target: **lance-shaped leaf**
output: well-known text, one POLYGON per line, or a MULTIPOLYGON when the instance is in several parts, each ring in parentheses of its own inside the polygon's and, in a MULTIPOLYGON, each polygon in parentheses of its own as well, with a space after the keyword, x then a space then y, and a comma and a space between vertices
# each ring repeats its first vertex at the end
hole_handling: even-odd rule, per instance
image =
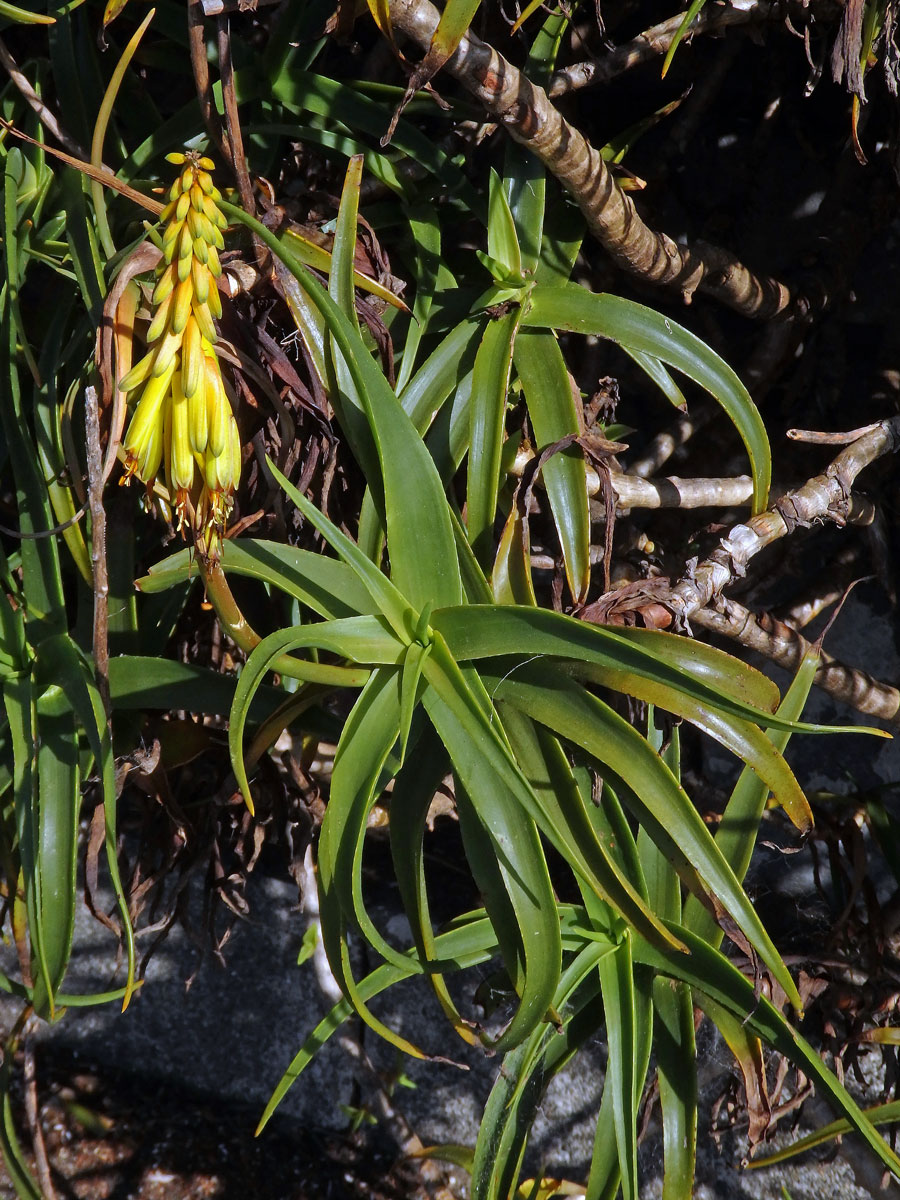
POLYGON ((605 294, 596 294, 571 284, 561 288, 536 288, 531 292, 529 309, 523 320, 524 325, 590 334, 609 338, 626 348, 655 358, 682 372, 708 391, 727 413, 742 438, 750 459, 754 512, 765 510, 771 481, 771 458, 767 434, 758 410, 738 377, 718 355, 693 334, 662 314, 626 299, 605 294))
MULTIPOLYGON (((325 619, 336 619, 376 612, 372 597, 355 572, 346 564, 318 553, 264 539, 229 539, 223 541, 221 563, 226 572, 257 579, 293 597, 325 619)), ((136 586, 143 594, 155 594, 195 576, 196 569, 190 548, 177 552, 151 567, 148 575, 138 580, 136 586)))
MULTIPOLYGON (((461 609, 436 611, 430 620, 433 627, 440 630, 458 661, 512 655, 557 657, 628 671, 684 690, 713 709, 769 728, 808 733, 861 732, 861 726, 822 726, 788 720, 774 712, 778 703, 778 688, 759 672, 708 645, 660 631, 594 626, 548 610, 511 606, 470 605, 461 609)), ((883 737, 886 731, 865 727, 864 732, 883 737)))
POLYGON ((422 1059, 427 1055, 373 1015, 359 992, 353 975, 346 934, 349 920, 355 918, 367 940, 386 960, 402 967, 405 959, 378 932, 368 915, 362 899, 361 882, 362 851, 367 819, 385 763, 400 730, 400 700, 397 671, 375 671, 362 691, 346 723, 337 749, 329 801, 319 841, 318 876, 322 939, 334 977, 355 1011, 377 1034, 402 1051, 422 1059))
POLYGON ((478 9, 481 0, 447 0, 425 57, 412 73, 405 92, 395 112, 387 132, 382 139, 382 145, 387 144, 392 138, 401 114, 415 93, 429 81, 454 53, 459 45, 478 9))
MULTIPOLYGON (((515 340, 514 361, 523 389, 538 451, 580 432, 572 381, 556 338, 551 332, 542 330, 523 330, 515 340)), ((554 521, 560 540, 569 588, 576 604, 584 602, 590 582, 590 522, 585 463, 580 448, 571 446, 550 456, 543 464, 542 473, 554 521)))
POLYGON ((492 682, 497 694, 561 736, 588 752, 604 770, 611 771, 629 784, 619 792, 626 803, 639 800, 638 820, 653 822, 653 838, 674 864, 684 863, 697 872, 744 933, 798 1012, 803 1008, 798 991, 776 949, 754 909, 698 813, 669 770, 637 731, 587 690, 546 664, 524 663, 513 673, 492 682))
POLYGON ((900 1179, 900 1159, 878 1133, 869 1119, 826 1066, 816 1051, 766 998, 757 994, 752 983, 719 952, 682 927, 676 927, 690 949, 689 955, 674 955, 652 949, 636 938, 635 959, 648 964, 658 972, 681 980, 713 1000, 745 1024, 746 1029, 801 1069, 815 1084, 818 1093, 824 1097, 835 1112, 846 1119, 891 1172, 900 1179))
POLYGON ((516 927, 505 929, 506 963, 514 979, 519 974, 519 1005, 510 1024, 491 1044, 496 1050, 509 1050, 527 1037, 546 1016, 558 983, 561 967, 559 924, 547 866, 533 819, 519 800, 527 785, 508 756, 486 754, 471 732, 474 717, 483 730, 483 711, 467 687, 463 673, 447 679, 446 660, 437 646, 425 665, 426 676, 431 684, 442 669, 450 688, 429 689, 422 700, 471 802, 469 819, 476 818, 492 840, 495 862, 509 903, 494 911, 511 913, 516 927), (516 944, 521 958, 521 972, 516 971, 511 949, 516 944), (502 773, 495 768, 498 761, 503 767, 502 773))
MULTIPOLYGON (((769 784, 748 765, 742 772, 729 799, 715 835, 716 844, 740 880, 745 877, 756 842, 756 836, 769 794, 769 784)), ((778 711, 778 715, 788 720, 798 720, 806 702, 819 661, 819 653, 811 652, 804 657, 778 711)), ((717 949, 724 934, 712 915, 693 897, 688 897, 684 909, 683 923, 717 949)), ((782 754, 791 735, 788 730, 778 730, 771 735, 772 745, 782 754)))
POLYGON ((234 206, 226 205, 227 213, 248 224, 283 262, 322 312, 364 406, 377 448, 383 481, 385 514, 393 581, 417 613, 428 602, 438 605, 458 603, 463 596, 452 530, 441 482, 427 449, 351 323, 320 286, 301 265, 286 257, 269 231, 234 206), (410 513, 418 513, 419 520, 410 520, 410 513))
POLYGON ((506 403, 514 344, 522 310, 517 305, 510 312, 490 322, 485 330, 475 361, 472 396, 469 406, 469 445, 466 520, 469 541, 480 564, 487 570, 492 556, 492 538, 500 476, 500 468, 506 410, 506 403))
POLYGON ((614 952, 601 958, 598 963, 606 1022, 606 1030, 609 1052, 604 1090, 611 1090, 616 1139, 624 1200, 638 1200, 637 1161, 637 1105, 635 1072, 637 1032, 632 958, 630 936, 626 933, 614 952))

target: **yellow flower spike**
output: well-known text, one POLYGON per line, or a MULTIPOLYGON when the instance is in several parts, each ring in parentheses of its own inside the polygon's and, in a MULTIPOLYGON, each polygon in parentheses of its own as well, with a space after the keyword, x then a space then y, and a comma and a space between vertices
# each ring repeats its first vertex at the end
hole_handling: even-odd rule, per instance
POLYGON ((152 375, 156 377, 163 375, 174 361, 182 341, 182 333, 175 333, 170 328, 159 343, 154 364, 151 370, 152 375))
POLYGON ((168 325, 173 303, 173 293, 170 293, 158 306, 147 332, 147 341, 151 345, 158 340, 168 325))
MULTIPOLYGON (((169 464, 169 475, 170 493, 189 493, 194 481, 194 461, 189 428, 189 402, 183 394, 180 371, 175 371, 172 381, 171 414, 171 446, 169 464)), ((179 508, 183 502, 183 498, 179 495, 179 508)))
POLYGON ((159 277, 154 288, 151 298, 151 304, 156 305, 161 303, 171 294, 177 280, 177 275, 174 266, 169 265, 159 277))
POLYGON ((174 333, 181 333, 185 328, 188 317, 191 313, 191 305, 193 297, 193 286, 190 276, 179 283, 173 294, 174 299, 171 322, 171 328, 174 333))
POLYGON ((147 335, 152 349, 120 382, 121 390, 143 389, 125 439, 126 479, 137 474, 149 487, 163 462, 179 528, 191 527, 199 552, 213 558, 218 555, 240 476, 242 450, 240 437, 214 348, 217 337, 214 321, 222 316, 222 301, 214 281, 222 272, 218 251, 224 247, 222 233, 229 223, 216 205, 221 196, 210 175, 214 163, 191 152, 167 156, 180 170, 162 214, 164 265, 158 267, 152 293, 152 320, 147 335))
POLYGON ((181 359, 183 392, 189 397, 195 393, 200 385, 204 366, 204 358, 200 330, 195 318, 192 313, 187 320, 183 334, 181 359))
POLYGON ((206 265, 195 256, 192 265, 192 275, 193 291, 198 303, 207 303, 210 291, 210 274, 206 265))
POLYGON ((156 350, 152 350, 142 357, 118 383, 119 390, 126 392, 131 391, 143 384, 150 376, 152 367, 155 360, 156 350))
POLYGON ((209 437, 208 406, 208 387, 206 382, 205 371, 201 371, 199 385, 187 399, 189 435, 191 447, 196 455, 203 455, 207 448, 209 437))

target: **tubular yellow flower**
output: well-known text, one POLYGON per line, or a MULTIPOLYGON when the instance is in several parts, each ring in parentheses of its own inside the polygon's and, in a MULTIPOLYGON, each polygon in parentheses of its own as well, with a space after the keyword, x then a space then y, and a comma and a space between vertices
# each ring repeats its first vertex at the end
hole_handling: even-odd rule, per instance
POLYGON ((163 465, 171 503, 181 528, 190 527, 201 554, 217 556, 240 475, 241 441, 214 347, 217 337, 214 323, 223 313, 216 280, 222 272, 217 251, 225 245, 221 234, 228 222, 217 205, 222 196, 211 179, 212 160, 193 153, 167 155, 167 159, 182 170, 168 192, 169 202, 163 210, 162 262, 158 268, 151 300, 154 312, 147 334, 149 350, 117 385, 127 393, 143 388, 123 443, 125 458, 125 484, 135 475, 150 489, 163 465))
POLYGON ((151 376, 144 389, 131 422, 124 442, 127 478, 134 474, 145 481, 152 480, 159 468, 163 444, 160 428, 174 370, 174 362, 167 371, 158 376, 151 376))
POLYGON ((206 450, 209 438, 209 430, 207 388, 205 377, 205 373, 201 373, 199 384, 191 395, 187 397, 189 431, 191 447, 196 454, 203 454, 206 450))
POLYGON ((205 359, 205 388, 208 418, 208 452, 215 459, 224 454, 228 446, 230 427, 234 422, 232 410, 221 379, 216 359, 208 355, 205 359))
POLYGON ((180 513, 184 501, 193 486, 195 465, 189 432, 189 402, 182 392, 180 372, 175 372, 172 383, 171 410, 171 434, 169 468, 170 491, 174 491, 177 498, 176 506, 180 513))
POLYGON ((201 375, 204 368, 202 343, 200 331, 193 313, 188 319, 185 327, 182 344, 181 360, 184 392, 189 397, 195 393, 200 383, 201 375))

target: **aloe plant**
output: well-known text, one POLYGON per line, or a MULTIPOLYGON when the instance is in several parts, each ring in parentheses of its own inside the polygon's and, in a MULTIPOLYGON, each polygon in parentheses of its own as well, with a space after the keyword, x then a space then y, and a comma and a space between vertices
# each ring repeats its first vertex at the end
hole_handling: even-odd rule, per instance
MULTIPOLYGON (((328 61, 323 6, 289 1, 271 18, 266 45, 219 40, 224 118, 216 118, 196 23, 189 34, 201 103, 146 85, 162 62, 187 68, 181 5, 163 0, 107 64, 90 50, 99 27, 116 47, 125 0, 113 0, 101 15, 94 4, 55 5, 49 18, 0 2, 0 21, 28 25, 26 50, 49 38, 44 59, 22 58, 31 94, 13 79, 1 94, 3 191, 0 363, 5 483, 19 522, 0 554, 0 868, 21 972, 0 985, 48 1022, 78 1005, 130 999, 137 984, 133 926, 140 913, 119 864, 120 756, 131 756, 142 718, 158 709, 229 718, 230 767, 251 813, 262 797, 253 772, 284 729, 337 742, 316 854, 322 943, 344 999, 315 1027, 274 1089, 261 1128, 322 1044, 354 1014, 405 1054, 425 1053, 372 1011, 376 996, 413 976, 435 993, 453 1037, 503 1057, 475 1147, 429 1147, 470 1170, 474 1198, 638 1195, 637 1116, 655 1062, 663 1120, 666 1200, 692 1195, 698 1134, 695 1013, 714 1022, 748 1081, 760 1074, 764 1047, 779 1052, 811 1078, 839 1118, 822 1137, 853 1128, 892 1172, 900 1162, 875 1128, 894 1108, 863 1113, 798 1030, 802 1004, 796 983, 743 887, 758 828, 771 801, 803 832, 813 814, 782 753, 791 734, 840 734, 801 721, 816 662, 808 657, 783 699, 764 675, 723 652, 673 632, 590 624, 578 617, 596 584, 587 454, 615 451, 623 426, 601 423, 585 437, 577 364, 585 337, 620 348, 654 396, 681 409, 693 391, 720 407, 746 457, 755 514, 766 509, 773 470, 765 423, 738 374, 684 322, 626 296, 592 290, 584 226, 597 204, 572 205, 540 159, 515 142, 466 162, 449 134, 481 110, 455 95, 448 116, 415 91, 453 61, 480 6, 471 0, 449 0, 408 87, 341 78, 328 61), (588 1181, 526 1180, 522 1165, 534 1116, 547 1084, 593 1035, 606 1039, 608 1064, 588 1181), (95 997, 68 994, 83 793, 96 799, 127 964, 123 987, 95 997), (427 816, 437 786, 448 777, 479 907, 434 928, 425 858, 427 816), (742 771, 714 836, 681 780, 678 721, 714 739, 734 755, 742 771), (395 877, 412 940, 399 947, 376 924, 362 883, 368 815, 386 794, 395 877), (308 153, 342 198, 335 219, 320 230, 296 221, 277 193, 287 151, 308 153), (506 972, 515 1010, 500 1031, 461 1016, 448 977, 489 961, 506 972), (240 671, 173 651, 173 631, 198 621, 188 596, 200 580, 240 671), (555 601, 531 554, 533 477, 519 485, 510 468, 527 435, 541 482, 541 537, 560 553, 555 601), (301 478, 292 455, 316 422, 337 446, 343 513, 327 509, 320 464, 301 478), (96 501, 116 469, 117 438, 127 476, 144 485, 144 513, 126 492, 105 493, 127 532, 105 555, 96 501), (749 947, 793 1011, 789 1018, 722 951, 725 928, 749 947), (359 208, 411 284, 411 297, 364 258, 359 208), (45 146, 53 110, 40 104, 47 89, 67 125, 68 155, 45 146), (100 395, 105 454, 97 472, 85 387, 100 395), (238 576, 265 598, 265 630, 239 604, 238 576), (379 962, 363 979, 352 972, 351 940, 362 936, 379 962), (166 519, 175 518, 190 544, 165 553, 166 519), (212 185, 212 167, 232 169, 239 189, 212 185), (41 306, 32 296, 50 285, 60 302, 41 306), (246 209, 265 195, 264 221, 246 209)), ((4 1049, 0 1146, 18 1195, 40 1196, 16 1130, 10 1087, 18 1028, 4 1049)), ((547 14, 523 54, 525 75, 539 85, 550 80, 572 16, 547 14)), ((628 125, 598 156, 616 164, 676 103, 628 125)), ((397 45, 390 3, 368 0, 373 32, 397 45)), ((697 0, 670 41, 665 68, 703 3, 697 0)), ((879 6, 868 6, 865 52, 874 45, 879 6)))

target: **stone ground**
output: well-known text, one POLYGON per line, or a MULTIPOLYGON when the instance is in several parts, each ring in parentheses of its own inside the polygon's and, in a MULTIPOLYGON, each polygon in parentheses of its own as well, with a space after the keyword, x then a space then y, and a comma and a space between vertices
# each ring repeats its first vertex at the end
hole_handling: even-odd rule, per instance
MULTIPOLYGON (((305 923, 293 883, 262 870, 251 880, 250 918, 239 922, 225 952, 225 968, 208 957, 197 968, 198 948, 176 929, 153 958, 141 993, 124 1016, 114 1006, 70 1011, 58 1025, 40 1030, 38 1044, 41 1096, 51 1155, 69 1181, 61 1195, 87 1200, 188 1200, 205 1196, 295 1200, 365 1196, 386 1200, 423 1194, 415 1170, 390 1166, 397 1156, 383 1133, 348 1136, 348 1109, 365 1107, 368 1083, 360 1087, 356 1064, 338 1043, 329 1044, 288 1094, 276 1118, 260 1139, 252 1139, 253 1127, 281 1073, 325 1007, 310 965, 296 965, 305 923)), ((714 1141, 708 1134, 708 1111, 729 1078, 728 1052, 708 1038, 701 1051, 703 1102, 697 1200, 814 1200, 900 1194, 896 1186, 881 1194, 879 1177, 847 1139, 843 1150, 813 1152, 803 1162, 765 1170, 740 1170, 741 1129, 714 1141)), ((413 1087, 397 1087, 393 1102, 423 1142, 473 1142, 497 1064, 482 1054, 469 1054, 469 1071, 433 1063, 402 1063, 413 1087)), ((542 1106, 534 1137, 533 1161, 575 1180, 584 1179, 590 1155, 593 1118, 602 1080, 603 1046, 594 1043, 553 1083, 542 1106)), ((900 779, 898 746, 856 737, 814 744, 812 737, 793 750, 795 766, 807 785, 847 791, 850 774, 863 783, 900 779)), ((881 675, 898 674, 892 630, 877 612, 850 604, 829 644, 833 652, 859 664, 876 655, 881 675)), ((111 985, 114 948, 111 935, 84 912, 79 918, 69 991, 99 990, 111 985)), ((757 868, 752 886, 786 908, 803 909, 812 893, 810 860, 768 853, 757 868)), ((391 996, 382 1014, 420 1044, 438 1048, 442 1016, 423 990, 411 984, 391 996)), ((641 1149, 646 1200, 661 1196, 661 1141, 652 1125, 641 1149)), ((397 1064, 370 1040, 365 1047, 383 1071, 397 1064)), ((7 999, 0 1002, 0 1022, 9 1029, 17 1008, 7 999)), ((847 720, 846 716, 820 700, 817 717, 847 720)), ((724 768, 716 755, 706 763, 710 778, 724 768)), ((814 1121, 828 1120, 828 1112, 818 1109, 814 1121)), ((13 1193, 0 1180, 0 1197, 13 1193)))

